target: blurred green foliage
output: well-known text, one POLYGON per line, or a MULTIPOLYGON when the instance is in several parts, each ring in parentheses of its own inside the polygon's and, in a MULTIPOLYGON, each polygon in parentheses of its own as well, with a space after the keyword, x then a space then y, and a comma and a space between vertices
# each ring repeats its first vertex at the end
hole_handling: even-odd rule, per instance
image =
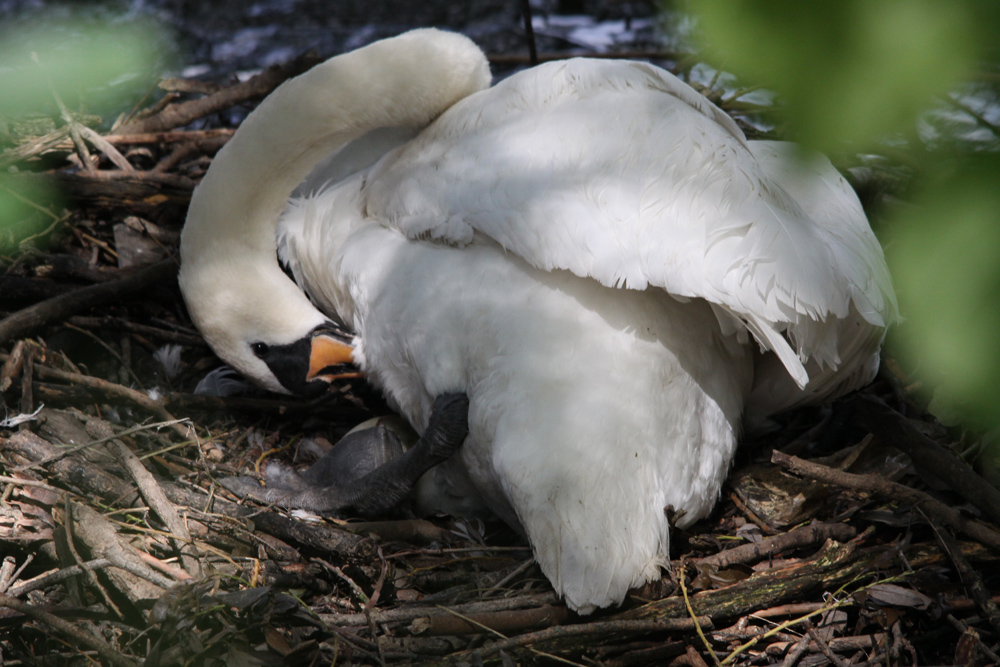
POLYGON ((50 203, 58 200, 58 193, 40 183, 13 175, 0 174, 0 255, 5 255, 17 249, 21 243, 48 230, 58 217, 38 202, 50 203))
POLYGON ((5 26, 0 32, 0 116, 15 116, 28 111, 57 110, 53 92, 57 93, 71 109, 78 110, 85 102, 100 111, 110 109, 121 111, 123 104, 134 97, 137 89, 145 91, 162 56, 163 36, 150 23, 137 21, 125 22, 82 14, 55 17, 41 14, 34 21, 5 26))
MULTIPOLYGON (((61 15, 41 14, 30 21, 8 22, 0 29, 0 150, 12 148, 45 132, 20 129, 33 127, 54 129, 67 125, 69 115, 92 110, 117 113, 128 109, 151 88, 163 66, 166 37, 147 22, 117 20, 99 13, 81 11, 61 15)), ((55 218, 51 210, 54 204, 58 209, 58 193, 37 179, 28 179, 5 167, 0 173, 0 256, 15 253, 21 243, 50 228, 55 218)))
POLYGON ((930 388, 943 407, 984 427, 1000 425, 1000 153, 970 155, 946 168, 937 165, 914 197, 915 208, 893 217, 887 238, 887 253, 906 321, 899 329, 898 341, 904 353, 930 383, 930 388))
POLYGON ((999 100, 995 35, 1000 34, 1000 3, 926 0, 848 0, 751 2, 747 0, 692 0, 688 8, 697 16, 705 52, 712 63, 741 77, 741 83, 762 85, 776 92, 789 138, 834 155, 880 154, 903 158, 914 179, 904 198, 913 204, 892 207, 882 225, 883 238, 905 321, 893 335, 908 366, 915 369, 939 402, 977 426, 991 428, 1000 425, 1000 154, 996 153, 1000 132, 987 118, 963 107, 961 97, 969 93, 969 83, 979 78, 980 92, 988 88, 994 111, 999 100), (970 115, 966 123, 992 132, 992 141, 972 142, 967 137, 928 132, 930 110, 970 115))

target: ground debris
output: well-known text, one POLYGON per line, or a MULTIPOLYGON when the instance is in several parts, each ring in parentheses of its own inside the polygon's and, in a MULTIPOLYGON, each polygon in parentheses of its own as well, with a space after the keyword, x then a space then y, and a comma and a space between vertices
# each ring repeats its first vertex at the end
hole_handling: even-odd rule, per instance
POLYGON ((621 608, 579 618, 557 599, 520 538, 499 524, 401 515, 385 521, 332 521, 238 503, 217 479, 247 474, 269 458, 301 464, 363 420, 388 410, 374 391, 354 381, 313 403, 260 393, 221 397, 194 393, 199 380, 220 364, 187 320, 175 280, 178 237, 190 191, 232 132, 231 128, 188 129, 183 124, 262 94, 316 59, 305 57, 254 82, 223 89, 173 81, 168 101, 93 142, 91 170, 65 169, 78 150, 63 127, 0 154, 0 165, 18 165, 30 177, 60 185, 68 211, 54 212, 51 226, 10 253, 0 280, 0 527, 0 653, 6 662, 121 665, 514 664, 552 661, 604 665, 739 665, 984 664, 998 661, 999 495, 958 456, 975 436, 943 428, 911 401, 887 369, 871 387, 831 408, 802 410, 785 417, 775 432, 744 445, 727 492, 710 518, 673 535, 674 559, 663 579, 633 592, 621 608))

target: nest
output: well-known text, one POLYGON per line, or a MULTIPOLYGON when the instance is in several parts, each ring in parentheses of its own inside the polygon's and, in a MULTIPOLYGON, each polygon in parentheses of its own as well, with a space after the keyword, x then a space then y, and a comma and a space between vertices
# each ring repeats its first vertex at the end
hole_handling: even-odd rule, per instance
POLYGON ((831 407, 793 412, 769 436, 744 444, 723 496, 711 518, 673 534, 672 565, 659 582, 631 592, 622 606, 580 618, 562 604, 538 569, 526 544, 500 524, 400 514, 380 521, 334 521, 238 502, 216 480, 246 474, 271 458, 307 464, 355 424, 387 410, 376 392, 359 383, 340 385, 316 403, 262 394, 222 397, 193 393, 198 380, 220 364, 188 321, 176 283, 178 237, 191 191, 232 129, 176 129, 268 94, 280 82, 317 62, 309 55, 231 87, 210 90, 191 81, 168 81, 165 101, 102 135, 67 111, 61 128, 21 142, 0 155, 0 165, 18 165, 29 181, 58 187, 67 209, 32 201, 36 232, 21 236, 0 280, 0 388, 6 416, 0 425, 0 538, 6 556, 0 568, 0 650, 5 664, 224 665, 395 664, 400 663, 501 664, 556 662, 591 665, 819 665, 996 663, 1000 614, 994 594, 1000 545, 1000 494, 970 468, 980 445, 974 436, 939 425, 908 397, 905 380, 888 363, 873 386, 831 407))

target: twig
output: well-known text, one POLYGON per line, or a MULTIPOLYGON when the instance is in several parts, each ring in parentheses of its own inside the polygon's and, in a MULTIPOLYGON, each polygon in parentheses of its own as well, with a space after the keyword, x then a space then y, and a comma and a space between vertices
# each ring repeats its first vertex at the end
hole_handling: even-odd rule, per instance
POLYGON ((694 627, 699 637, 718 667, 720 663, 719 659, 698 622, 697 617, 691 605, 686 586, 685 579, 685 562, 683 557, 682 559, 677 578, 682 594, 685 606, 690 617, 694 622, 694 627))
POLYGON ((307 53, 287 63, 272 66, 246 81, 230 86, 204 98, 170 105, 158 113, 148 118, 128 123, 115 129, 115 134, 120 135, 140 134, 161 132, 186 125, 198 119, 224 110, 252 99, 259 99, 265 97, 287 79, 302 73, 319 63, 321 59, 313 53, 307 53))
POLYGON ((172 143, 188 143, 198 145, 206 142, 227 141, 235 133, 235 129, 223 128, 207 130, 165 131, 164 132, 136 133, 124 135, 116 134, 107 135, 103 138, 113 145, 122 145, 172 143))
POLYGON ((980 574, 974 569, 965 557, 955 539, 947 530, 940 530, 931 522, 937 538, 945 551, 953 562, 961 580, 968 588, 978 607, 997 631, 1000 631, 1000 607, 992 600, 980 574))
POLYGON ((119 180, 170 186, 180 190, 192 191, 197 182, 183 175, 153 171, 129 171, 105 169, 88 174, 87 178, 104 181, 115 181, 119 180))
POLYGON ((11 353, 0 369, 0 394, 4 393, 13 383, 13 379, 19 376, 22 371, 28 342, 24 340, 19 340, 15 345, 11 353))
MULTIPOLYGON (((447 612, 472 625, 478 626, 483 630, 498 636, 502 640, 509 640, 506 636, 494 629, 485 626, 472 619, 461 614, 451 609, 442 608, 447 612)), ((528 649, 537 655, 545 657, 558 662, 578 666, 578 664, 561 657, 532 648, 528 649)))
MULTIPOLYGON (((761 635, 755 637, 733 650, 726 658, 722 660, 721 665, 727 665, 733 662, 735 658, 761 641, 781 632, 788 628, 798 624, 806 622, 815 615, 822 614, 846 604, 846 602, 837 601, 825 604, 819 609, 808 613, 801 617, 789 620, 777 625, 761 635)), ((833 600, 837 596, 831 596, 833 600)))
MULTIPOLYGON (((811 590, 827 590, 848 585, 870 573, 872 564, 884 553, 881 549, 860 550, 852 543, 844 544, 828 541, 824 548, 810 560, 799 562, 782 569, 771 569, 720 589, 703 591, 691 597, 691 604, 697 614, 717 618, 734 618, 746 615, 757 609, 777 605, 790 600, 800 600, 811 590)), ((687 614, 683 599, 676 596, 652 601, 640 607, 623 612, 623 616, 630 618, 675 618, 687 614)))
POLYGON ((811 462, 773 450, 772 462, 796 473, 816 480, 854 490, 871 493, 887 498, 905 502, 921 508, 934 518, 982 542, 994 550, 1000 550, 1000 533, 983 523, 966 518, 958 511, 922 492, 904 485, 889 481, 875 475, 858 475, 837 470, 811 462))
POLYGON ((414 618, 408 628, 412 634, 423 636, 461 635, 488 632, 496 634, 521 632, 527 629, 539 629, 555 626, 568 621, 571 617, 571 613, 566 607, 544 604, 523 609, 480 612, 469 611, 461 607, 439 607, 446 614, 436 613, 414 618))
POLYGON ((65 493, 65 489, 58 488, 41 481, 23 479, 7 476, 0 476, 0 483, 10 484, 16 486, 21 486, 34 488, 38 488, 55 493, 60 494, 65 493))
MULTIPOLYGON (((832 651, 866 650, 878 646, 886 640, 887 635, 883 633, 874 633, 860 636, 834 638, 826 642, 832 651)), ((770 654, 785 652, 793 643, 789 641, 772 643, 765 650, 770 654)), ((820 650, 820 646, 814 642, 806 634, 807 648, 808 652, 816 652, 820 650)))
POLYGON ((77 123, 78 127, 77 130, 81 135, 84 138, 106 155, 112 163, 125 172, 132 172, 136 170, 131 164, 114 146, 95 131, 90 128, 77 123))
POLYGON ((377 547, 377 553, 381 566, 379 576, 373 589, 373 593, 365 603, 364 608, 364 613, 370 615, 371 611, 377 603, 383 587, 388 570, 388 564, 383 554, 381 547, 377 547))
POLYGON ((749 616, 753 618, 765 619, 777 616, 788 616, 806 614, 818 610, 826 610, 826 603, 816 602, 814 603, 797 603, 778 606, 753 612, 749 616))
POLYGON ((118 652, 100 638, 78 629, 75 625, 47 612, 42 611, 31 605, 22 602, 8 595, 0 594, 0 607, 6 607, 19 612, 64 634, 72 639, 77 643, 85 645, 96 651, 106 663, 121 667, 139 667, 139 664, 118 652))
POLYGON ((753 523, 759 527, 762 532, 770 536, 778 535, 778 531, 754 513, 739 497, 736 493, 730 493, 730 498, 739 510, 753 523))
MULTIPOLYGON (((977 635, 976 638, 980 650, 992 661, 994 665, 1000 665, 1000 656, 994 651, 989 648, 977 635)), ((955 617, 951 614, 947 614, 946 617, 949 622, 954 626, 959 633, 966 633, 969 629, 967 625, 955 617)))
POLYGON ((870 431, 882 441, 908 454, 917 467, 944 481, 956 492, 985 513, 996 523, 1000 523, 1000 491, 988 483, 967 464, 937 443, 915 429, 910 420, 877 399, 859 394, 845 404, 845 408, 859 424, 870 431))
POLYGON ((778 536, 769 537, 757 543, 744 544, 694 561, 698 564, 712 565, 721 568, 740 563, 746 563, 787 550, 824 542, 828 539, 834 539, 840 542, 845 542, 856 536, 856 530, 846 524, 815 524, 817 525, 804 526, 778 536))
MULTIPOLYGON (((21 376, 21 394, 20 409, 23 414, 29 415, 35 413, 34 406, 33 378, 35 346, 31 345, 27 345, 24 351, 24 361, 21 376)), ((25 421, 19 425, 19 430, 26 430, 30 427, 29 422, 25 421)))
POLYGON ((533 557, 526 560, 512 571, 496 583, 492 585, 492 588, 499 589, 503 588, 507 584, 515 578, 530 568, 535 562, 533 557))
POLYGON ((849 667, 841 658, 834 653, 828 643, 824 641, 810 621, 806 621, 804 624, 809 637, 817 644, 823 654, 838 667, 849 667))
MULTIPOLYGON (((522 634, 496 643, 482 649, 482 656, 486 657, 499 652, 556 639, 593 635, 604 635, 614 633, 645 634, 645 633, 690 631, 696 627, 712 627, 711 619, 704 617, 650 620, 643 621, 629 620, 600 621, 591 623, 557 626, 535 632, 522 634)), ((461 654, 452 657, 458 658, 461 654)))
POLYGON ((0 593, 6 593, 8 590, 30 564, 34 559, 34 554, 28 554, 24 561, 20 567, 14 568, 15 560, 12 555, 4 558, 2 570, 0 573, 0 593))
POLYGON ((19 472, 41 467, 69 456, 79 451, 97 446, 118 438, 121 438, 145 431, 190 422, 186 418, 169 421, 145 424, 129 428, 114 434, 68 448, 62 449, 56 454, 38 461, 18 466, 14 470, 19 472))
POLYGON ((139 550, 124 540, 112 523, 96 511, 82 504, 73 505, 75 519, 78 523, 77 534, 88 546, 94 554, 108 559, 112 565, 152 584, 160 589, 167 590, 177 583, 154 570, 139 557, 139 550))
POLYGON ((535 67, 538 63, 538 57, 535 35, 533 27, 530 0, 522 0, 521 5, 521 10, 529 52, 529 64, 535 67))
POLYGON ((794 646, 792 650, 786 655, 780 667, 793 667, 807 650, 809 647, 809 636, 803 636, 794 646))
POLYGON ((162 404, 154 400, 144 393, 106 380, 86 375, 41 366, 37 369, 41 378, 56 379, 68 383, 81 385, 101 392, 110 399, 124 400, 157 416, 177 433, 185 439, 191 439, 193 427, 184 427, 185 420, 178 420, 165 409, 162 404))
MULTIPOLYGON (((511 598, 471 602, 449 608, 469 616, 475 617, 488 626, 489 622, 481 620, 489 614, 514 610, 525 610, 530 611, 545 606, 550 606, 558 601, 553 593, 537 595, 524 595, 511 598)), ((437 609, 421 605, 412 605, 393 609, 384 610, 374 609, 373 614, 379 624, 387 624, 411 622, 419 618, 425 618, 428 625, 437 622, 439 615, 437 609)), ((329 624, 344 626, 359 626, 368 623, 363 614, 339 614, 335 615, 319 614, 320 619, 329 624)))
POLYGON ((69 126, 64 126, 43 136, 7 150, 0 153, 0 170, 6 171, 9 166, 54 149, 58 146, 65 144, 70 134, 69 126))
MULTIPOLYGON (((66 532, 66 545, 77 565, 82 565, 84 561, 76 549, 74 534, 76 522, 81 521, 80 517, 74 517, 73 510, 74 506, 67 495, 64 499, 66 518, 64 525, 66 532)), ((98 590, 105 603, 117 616, 122 617, 122 612, 110 597, 106 589, 97 578, 93 571, 83 566, 83 573, 92 586, 98 590)))
POLYGON ((186 569, 170 565, 148 553, 140 550, 137 554, 138 558, 147 565, 179 582, 190 582, 193 578, 186 569))
MULTIPOLYGON (((693 646, 688 645, 685 652, 688 662, 691 667, 707 667, 707 664, 701 656, 693 646)), ((713 650, 711 653, 715 659, 716 664, 718 664, 718 659, 713 650)))
POLYGON ((113 439, 112 444, 121 462, 137 485, 139 491, 159 517, 164 521, 172 534, 176 536, 175 547, 180 554, 184 569, 193 577, 201 577, 201 565, 196 556, 191 555, 188 550, 193 544, 190 534, 185 523, 174 506, 167 498, 157 482, 132 451, 118 439, 113 439))
POLYGON ((52 322, 66 318, 85 309, 116 302, 141 291, 153 284, 167 281, 176 275, 176 264, 169 260, 165 260, 141 269, 125 277, 104 283, 84 287, 69 293, 57 296, 19 311, 0 321, 0 343, 25 335, 52 322))
POLYGON ((346 583, 359 602, 359 606, 363 608, 364 604, 368 602, 368 597, 354 580, 343 572, 340 568, 329 563, 321 559, 313 559, 312 561, 319 564, 324 568, 330 571, 346 583))
POLYGON ((68 319, 66 323, 85 328, 105 328, 119 330, 157 338, 161 340, 188 346, 207 347, 207 343, 199 336, 177 332, 133 322, 124 318, 111 316, 96 317, 82 316, 75 316, 68 319))
POLYGON ((78 576, 86 570, 100 570, 112 564, 107 558, 97 558, 84 563, 61 568, 44 573, 11 588, 8 594, 12 597, 17 598, 30 592, 59 582, 74 576, 78 576))

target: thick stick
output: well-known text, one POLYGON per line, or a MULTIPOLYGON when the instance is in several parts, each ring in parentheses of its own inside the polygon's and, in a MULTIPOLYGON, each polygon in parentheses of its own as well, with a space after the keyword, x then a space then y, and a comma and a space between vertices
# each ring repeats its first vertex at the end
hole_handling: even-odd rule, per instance
POLYGON ((52 298, 21 310, 0 321, 0 343, 20 337, 50 323, 61 320, 86 309, 114 302, 138 292, 155 283, 174 279, 177 269, 176 264, 171 260, 164 260, 140 270, 124 278, 81 288, 52 298))
POLYGON ((308 53, 288 63, 272 66, 246 81, 233 85, 200 99, 170 105, 157 114, 145 119, 128 123, 116 129, 114 133, 118 135, 140 134, 161 132, 185 125, 205 116, 224 110, 252 99, 260 99, 265 97, 287 79, 302 73, 322 61, 316 54, 308 53))
POLYGON ((995 522, 1000 524, 1000 491, 989 484, 967 464, 940 445, 918 431, 907 418, 875 398, 859 394, 846 403, 845 407, 861 426, 873 433, 878 439, 908 454, 919 469, 945 482, 957 493, 985 513, 995 522))
POLYGON ((856 530, 846 524, 820 524, 798 528, 784 534, 767 538, 758 543, 744 544, 691 562, 698 564, 710 564, 722 568, 733 564, 750 562, 788 549, 822 543, 829 539, 845 542, 856 536, 856 530))
POLYGON ((71 639, 76 643, 89 647, 97 652, 107 664, 122 667, 138 667, 138 663, 121 654, 102 639, 85 631, 78 629, 76 625, 7 595, 0 595, 0 607, 6 607, 19 612, 47 626, 71 639))
POLYGON ((1000 551, 1000 532, 980 522, 966 518, 961 512, 948 506, 925 493, 898 483, 891 482, 876 475, 861 475, 840 471, 774 450, 771 461, 793 472, 816 480, 850 489, 874 494, 882 497, 905 502, 922 509, 930 516, 946 524, 954 529, 965 533, 994 550, 1000 551))

